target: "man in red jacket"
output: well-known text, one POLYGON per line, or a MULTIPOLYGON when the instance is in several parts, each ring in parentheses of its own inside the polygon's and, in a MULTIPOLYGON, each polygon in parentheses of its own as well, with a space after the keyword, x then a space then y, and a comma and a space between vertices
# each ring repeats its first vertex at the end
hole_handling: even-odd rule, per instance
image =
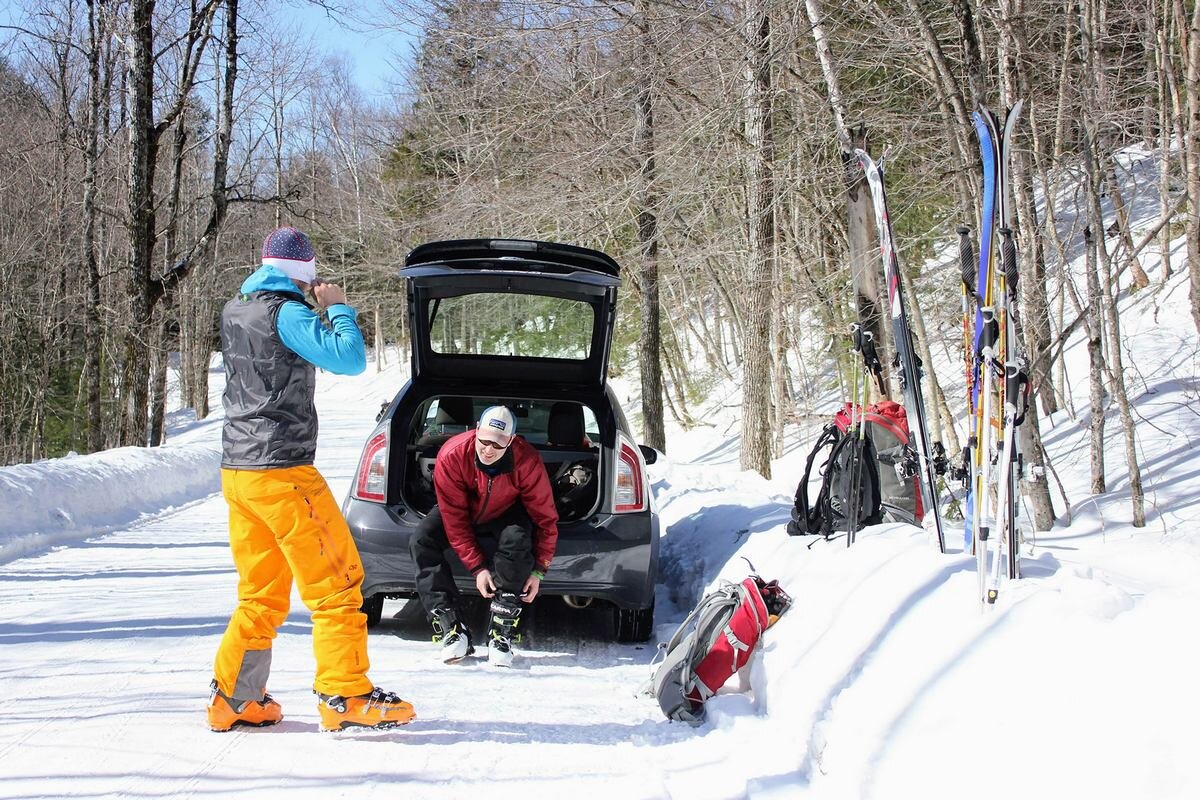
POLYGON ((410 551, 417 570, 415 586, 432 623, 445 663, 457 663, 474 651, 470 633, 458 609, 458 595, 445 554, 448 545, 473 577, 481 596, 492 599, 488 640, 488 662, 498 666, 512 666, 512 646, 523 605, 533 601, 555 554, 558 518, 546 469, 536 449, 516 434, 515 418, 506 406, 492 406, 482 413, 476 430, 458 434, 447 441, 438 452, 433 479, 438 503, 420 524, 410 541, 410 551))

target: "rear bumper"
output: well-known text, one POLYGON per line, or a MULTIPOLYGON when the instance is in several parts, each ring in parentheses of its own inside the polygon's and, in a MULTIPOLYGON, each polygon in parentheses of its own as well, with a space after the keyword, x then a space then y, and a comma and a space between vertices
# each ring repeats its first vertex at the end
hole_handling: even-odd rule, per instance
MULTIPOLYGON (((556 555, 540 588, 540 594, 591 597, 612 602, 623 609, 644 609, 652 606, 659 554, 659 525, 657 516, 646 512, 639 514, 617 515, 594 515, 585 520, 560 526, 556 555)), ((401 515, 392 507, 350 499, 344 510, 364 567, 363 595, 384 594, 413 594, 415 569, 409 553, 409 539, 421 517, 409 509, 401 515)), ((446 553, 457 585, 466 594, 475 593, 475 583, 452 551, 446 553)))

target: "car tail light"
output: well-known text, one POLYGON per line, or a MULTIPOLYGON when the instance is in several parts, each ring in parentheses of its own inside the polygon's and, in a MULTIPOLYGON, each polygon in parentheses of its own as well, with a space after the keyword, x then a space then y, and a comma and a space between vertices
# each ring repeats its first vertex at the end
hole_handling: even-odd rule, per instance
POLYGON ((645 487, 644 470, 640 454, 624 436, 619 433, 618 440, 619 445, 614 490, 614 513, 631 513, 643 511, 648 508, 648 499, 645 487))
POLYGON ((386 490, 388 439, 386 431, 378 434, 371 438, 364 449, 358 470, 353 495, 356 499, 381 503, 386 502, 386 490))

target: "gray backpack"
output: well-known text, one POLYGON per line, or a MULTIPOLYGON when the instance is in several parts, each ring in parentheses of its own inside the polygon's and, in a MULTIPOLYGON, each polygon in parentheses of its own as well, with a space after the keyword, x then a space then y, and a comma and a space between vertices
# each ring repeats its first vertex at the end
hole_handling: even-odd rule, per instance
POLYGON ((647 692, 654 695, 667 718, 698 727, 705 719, 705 702, 718 691, 732 675, 744 667, 753 653, 763 633, 792 602, 776 581, 765 582, 755 574, 738 584, 722 581, 716 589, 705 596, 679 627, 665 647, 663 660, 658 664, 647 692))

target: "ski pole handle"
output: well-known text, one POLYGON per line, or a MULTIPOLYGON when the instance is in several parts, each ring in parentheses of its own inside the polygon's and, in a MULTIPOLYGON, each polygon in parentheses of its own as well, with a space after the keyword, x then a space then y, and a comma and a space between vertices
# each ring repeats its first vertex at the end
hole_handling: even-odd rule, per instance
POLYGON ((960 225, 957 229, 959 236, 959 254, 960 266, 964 290, 968 296, 975 297, 976 270, 975 259, 970 238, 970 228, 960 225))
POLYGON ((1013 425, 1018 426, 1022 424, 1028 410, 1028 404, 1031 386, 1029 378, 1027 361, 1022 357, 1005 365, 1005 393, 1006 403, 1010 408, 1013 415, 1013 425))
POLYGON ((1016 295, 1019 277, 1017 266, 1016 251, 1012 228, 1005 227, 1000 230, 1002 238, 1001 248, 1002 264, 1008 291, 1011 295, 1016 295))

